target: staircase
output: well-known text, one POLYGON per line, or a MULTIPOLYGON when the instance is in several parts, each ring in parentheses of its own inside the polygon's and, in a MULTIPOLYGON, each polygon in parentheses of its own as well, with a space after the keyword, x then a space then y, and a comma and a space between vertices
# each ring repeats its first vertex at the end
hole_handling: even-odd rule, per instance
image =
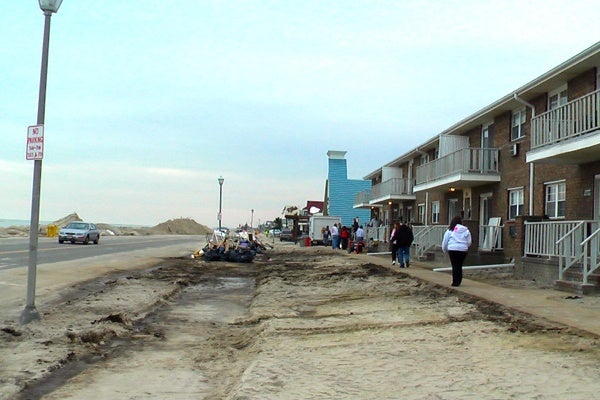
POLYGON ((590 224, 584 224, 583 221, 556 242, 560 252, 559 263, 559 279, 555 282, 555 286, 558 290, 562 290, 584 295, 589 294, 600 294, 600 229, 597 222, 590 224))
POLYGON ((588 275, 587 279, 587 283, 583 283, 583 273, 581 268, 571 267, 569 271, 565 272, 562 279, 557 280, 554 285, 557 290, 583 295, 600 295, 600 273, 597 271, 588 275))

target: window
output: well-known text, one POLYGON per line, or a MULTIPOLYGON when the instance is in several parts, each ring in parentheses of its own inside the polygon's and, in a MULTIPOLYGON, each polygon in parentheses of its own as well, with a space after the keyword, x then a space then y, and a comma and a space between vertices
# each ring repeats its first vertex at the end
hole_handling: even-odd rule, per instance
POLYGON ((566 198, 566 183, 563 181, 559 182, 555 182, 549 183, 545 185, 545 211, 546 215, 550 218, 565 218, 566 198))
POLYGON ((440 205, 439 201, 433 201, 432 204, 432 223, 436 224, 439 223, 440 213, 440 205))
POLYGON ((526 111, 524 107, 523 109, 513 112, 512 116, 511 135, 511 141, 518 139, 525 136, 526 111))
POLYGON ((562 87, 554 91, 549 93, 548 102, 548 111, 559 107, 567 103, 567 88, 564 84, 562 87))
POLYGON ((425 204, 418 204, 418 222, 422 224, 425 224, 425 204))
POLYGON ((523 215, 524 203, 524 192, 523 188, 516 188, 514 189, 509 189, 508 192, 509 200, 508 219, 513 220, 519 215, 523 215))

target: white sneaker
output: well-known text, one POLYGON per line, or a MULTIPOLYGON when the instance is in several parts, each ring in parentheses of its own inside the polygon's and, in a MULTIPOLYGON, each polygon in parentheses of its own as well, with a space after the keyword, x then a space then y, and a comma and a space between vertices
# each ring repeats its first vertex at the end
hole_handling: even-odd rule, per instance
POLYGON ((392 261, 392 265, 395 265, 396 262, 394 261, 392 261))

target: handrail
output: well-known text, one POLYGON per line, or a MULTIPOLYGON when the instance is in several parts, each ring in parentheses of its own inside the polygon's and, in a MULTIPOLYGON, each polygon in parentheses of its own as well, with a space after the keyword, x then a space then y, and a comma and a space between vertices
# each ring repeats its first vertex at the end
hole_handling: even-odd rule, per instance
POLYGON ((577 225, 570 230, 557 241, 556 240, 556 245, 559 245, 566 237, 571 235, 576 229, 580 228, 580 226, 586 221, 580 221, 577 225))
POLYGON ((600 240, 597 242, 592 242, 592 248, 590 252, 589 245, 590 241, 597 239, 596 236, 600 237, 600 228, 597 228, 592 234, 581 243, 583 250, 584 259, 583 264, 583 284, 587 284, 589 275, 597 269, 599 268, 598 251, 599 244, 600 240), (589 254, 589 257, 586 256, 589 254))
POLYGON ((582 246, 586 245, 590 240, 594 239, 595 236, 599 234, 600 234, 600 228, 599 228, 595 231, 582 242, 579 244, 582 246))

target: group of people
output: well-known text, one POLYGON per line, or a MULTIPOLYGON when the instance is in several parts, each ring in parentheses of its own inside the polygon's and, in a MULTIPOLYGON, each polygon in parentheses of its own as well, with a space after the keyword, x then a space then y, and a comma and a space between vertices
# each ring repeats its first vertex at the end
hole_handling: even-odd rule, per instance
MULTIPOLYGON (((443 252, 448 254, 452 267, 452 281, 451 286, 458 287, 462 282, 462 268, 469 249, 472 243, 472 238, 469 229, 463 224, 461 216, 457 216, 452 219, 448 228, 444 235, 441 246, 443 252)), ((394 223, 389 239, 392 262, 392 265, 396 265, 396 261, 400 268, 406 268, 410 267, 410 248, 414 240, 414 236, 411 227, 402 221, 394 223)), ((331 243, 332 249, 347 249, 350 237, 353 237, 356 242, 364 242, 364 231, 363 226, 359 224, 358 218, 355 218, 351 228, 335 223, 330 230, 329 226, 325 227, 322 233, 325 244, 331 243)), ((379 226, 378 220, 374 225, 379 226)))
MULTIPOLYGON (((468 252, 468 250, 472 243, 472 238, 469 229, 463 224, 461 216, 457 216, 452 219, 448 228, 444 234, 441 246, 443 252, 449 256, 452 267, 452 281, 451 286, 458 287, 462 282, 462 268, 468 252)), ((410 265, 410 247, 414 239, 413 231, 408 225, 401 221, 400 223, 395 223, 391 232, 390 238, 392 265, 395 265, 397 261, 400 268, 408 268, 410 265)))
POLYGON ((364 242, 364 231, 363 226, 358 223, 358 219, 356 217, 351 228, 335 223, 330 229, 327 225, 322 232, 324 243, 328 244, 330 240, 332 249, 348 249, 350 238, 357 242, 364 242))

